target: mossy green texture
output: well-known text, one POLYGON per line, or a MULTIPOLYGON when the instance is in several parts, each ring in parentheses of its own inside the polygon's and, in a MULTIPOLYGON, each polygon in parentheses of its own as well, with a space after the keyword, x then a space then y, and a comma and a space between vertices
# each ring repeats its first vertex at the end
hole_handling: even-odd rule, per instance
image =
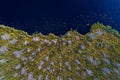
POLYGON ((109 26, 104 26, 104 25, 100 23, 96 23, 92 25, 90 32, 84 35, 72 30, 67 32, 65 35, 57 36, 51 33, 50 34, 46 36, 41 33, 30 35, 23 31, 14 29, 14 28, 2 25, 0 25, 0 80, 120 80, 120 36, 119 32, 113 29, 109 26))

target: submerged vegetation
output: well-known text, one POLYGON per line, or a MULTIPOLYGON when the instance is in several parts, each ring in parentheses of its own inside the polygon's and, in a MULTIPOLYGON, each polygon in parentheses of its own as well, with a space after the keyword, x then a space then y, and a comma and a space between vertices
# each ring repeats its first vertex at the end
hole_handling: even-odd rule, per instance
POLYGON ((84 35, 72 30, 67 32, 65 35, 61 36, 57 36, 51 33, 49 35, 45 36, 40 33, 31 35, 28 35, 27 33, 20 30, 17 30, 13 28, 2 25, 0 25, 0 80, 119 80, 120 78, 120 33, 108 26, 103 26, 105 25, 98 23, 96 23, 92 25, 90 32, 84 35))

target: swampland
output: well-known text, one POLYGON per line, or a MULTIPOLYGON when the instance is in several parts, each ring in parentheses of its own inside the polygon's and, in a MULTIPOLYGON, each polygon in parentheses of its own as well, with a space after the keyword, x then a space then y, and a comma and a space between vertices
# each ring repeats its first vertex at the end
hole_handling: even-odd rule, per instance
POLYGON ((98 23, 96 23, 92 25, 90 32, 84 35, 72 30, 67 32, 65 35, 57 36, 51 33, 50 34, 46 36, 41 33, 36 33, 32 35, 28 35, 26 32, 19 30, 14 29, 14 28, 2 25, 0 25, 0 80, 120 80, 120 34, 109 26, 103 26, 105 25, 98 23))

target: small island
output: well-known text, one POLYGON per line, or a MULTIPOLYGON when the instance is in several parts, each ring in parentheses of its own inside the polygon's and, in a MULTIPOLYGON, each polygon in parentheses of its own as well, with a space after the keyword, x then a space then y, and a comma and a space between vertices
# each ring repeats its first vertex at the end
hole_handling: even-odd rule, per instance
POLYGON ((52 33, 48 35, 44 35, 41 33, 34 33, 33 35, 29 35, 28 33, 21 30, 14 29, 14 28, 2 25, 0 25, 0 80, 119 80, 120 78, 120 36, 119 32, 113 29, 109 26, 106 26, 100 23, 96 23, 91 26, 91 30, 87 34, 83 35, 78 32, 74 30, 69 30, 66 34, 59 36, 57 36, 52 33))

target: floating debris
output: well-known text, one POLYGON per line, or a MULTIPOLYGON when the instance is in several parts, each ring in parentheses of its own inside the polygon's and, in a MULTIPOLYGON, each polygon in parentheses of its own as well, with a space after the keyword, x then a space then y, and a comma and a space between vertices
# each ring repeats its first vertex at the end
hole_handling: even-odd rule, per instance
POLYGON ((88 35, 91 40, 92 38, 92 40, 96 38, 96 35, 93 33, 91 33, 88 35))
POLYGON ((13 56, 14 54, 16 58, 20 58, 22 55, 23 53, 24 55, 23 51, 15 51, 14 53, 13 51, 13 56))
POLYGON ((96 32, 96 34, 101 35, 103 34, 103 31, 99 30, 96 32))
POLYGON ((110 61, 108 59, 104 58, 103 60, 106 64, 110 65, 110 61))
POLYGON ((28 79, 26 80, 36 80, 33 76, 33 72, 30 72, 28 75, 28 79))
POLYGON ((5 63, 9 60, 6 59, 0 59, 0 63, 5 63))
POLYGON ((94 61, 92 57, 89 57, 87 58, 89 62, 95 65, 98 65, 100 63, 98 62, 95 60, 94 61))
POLYGON ((8 34, 5 34, 1 35, 2 40, 8 40, 12 37, 8 34))
POLYGON ((93 72, 92 71, 87 69, 86 71, 89 76, 93 76, 93 72))
POLYGON ((43 75, 40 74, 38 77, 38 80, 42 80, 43 75))
POLYGON ((83 51, 84 50, 86 49, 85 45, 81 45, 80 47, 83 51))
POLYGON ((42 69, 42 65, 45 63, 42 61, 41 60, 39 67, 38 68, 39 70, 42 69))
POLYGON ((104 75, 110 74, 110 69, 105 67, 105 68, 102 69, 104 74, 106 74, 104 75))
POLYGON ((8 50, 7 46, 5 45, 1 47, 0 48, 0 54, 6 53, 8 50))
POLYGON ((75 59, 75 61, 77 64, 81 64, 79 60, 77 59, 75 59))
POLYGON ((15 43, 19 40, 14 39, 10 41, 9 44, 17 44, 15 43))
POLYGON ((32 39, 34 42, 38 42, 40 40, 39 37, 33 37, 33 39, 32 39))
POLYGON ((26 41, 22 44, 27 45, 28 43, 28 41, 26 41))
POLYGON ((16 70, 21 68, 21 64, 19 64, 15 66, 15 68, 16 70))

